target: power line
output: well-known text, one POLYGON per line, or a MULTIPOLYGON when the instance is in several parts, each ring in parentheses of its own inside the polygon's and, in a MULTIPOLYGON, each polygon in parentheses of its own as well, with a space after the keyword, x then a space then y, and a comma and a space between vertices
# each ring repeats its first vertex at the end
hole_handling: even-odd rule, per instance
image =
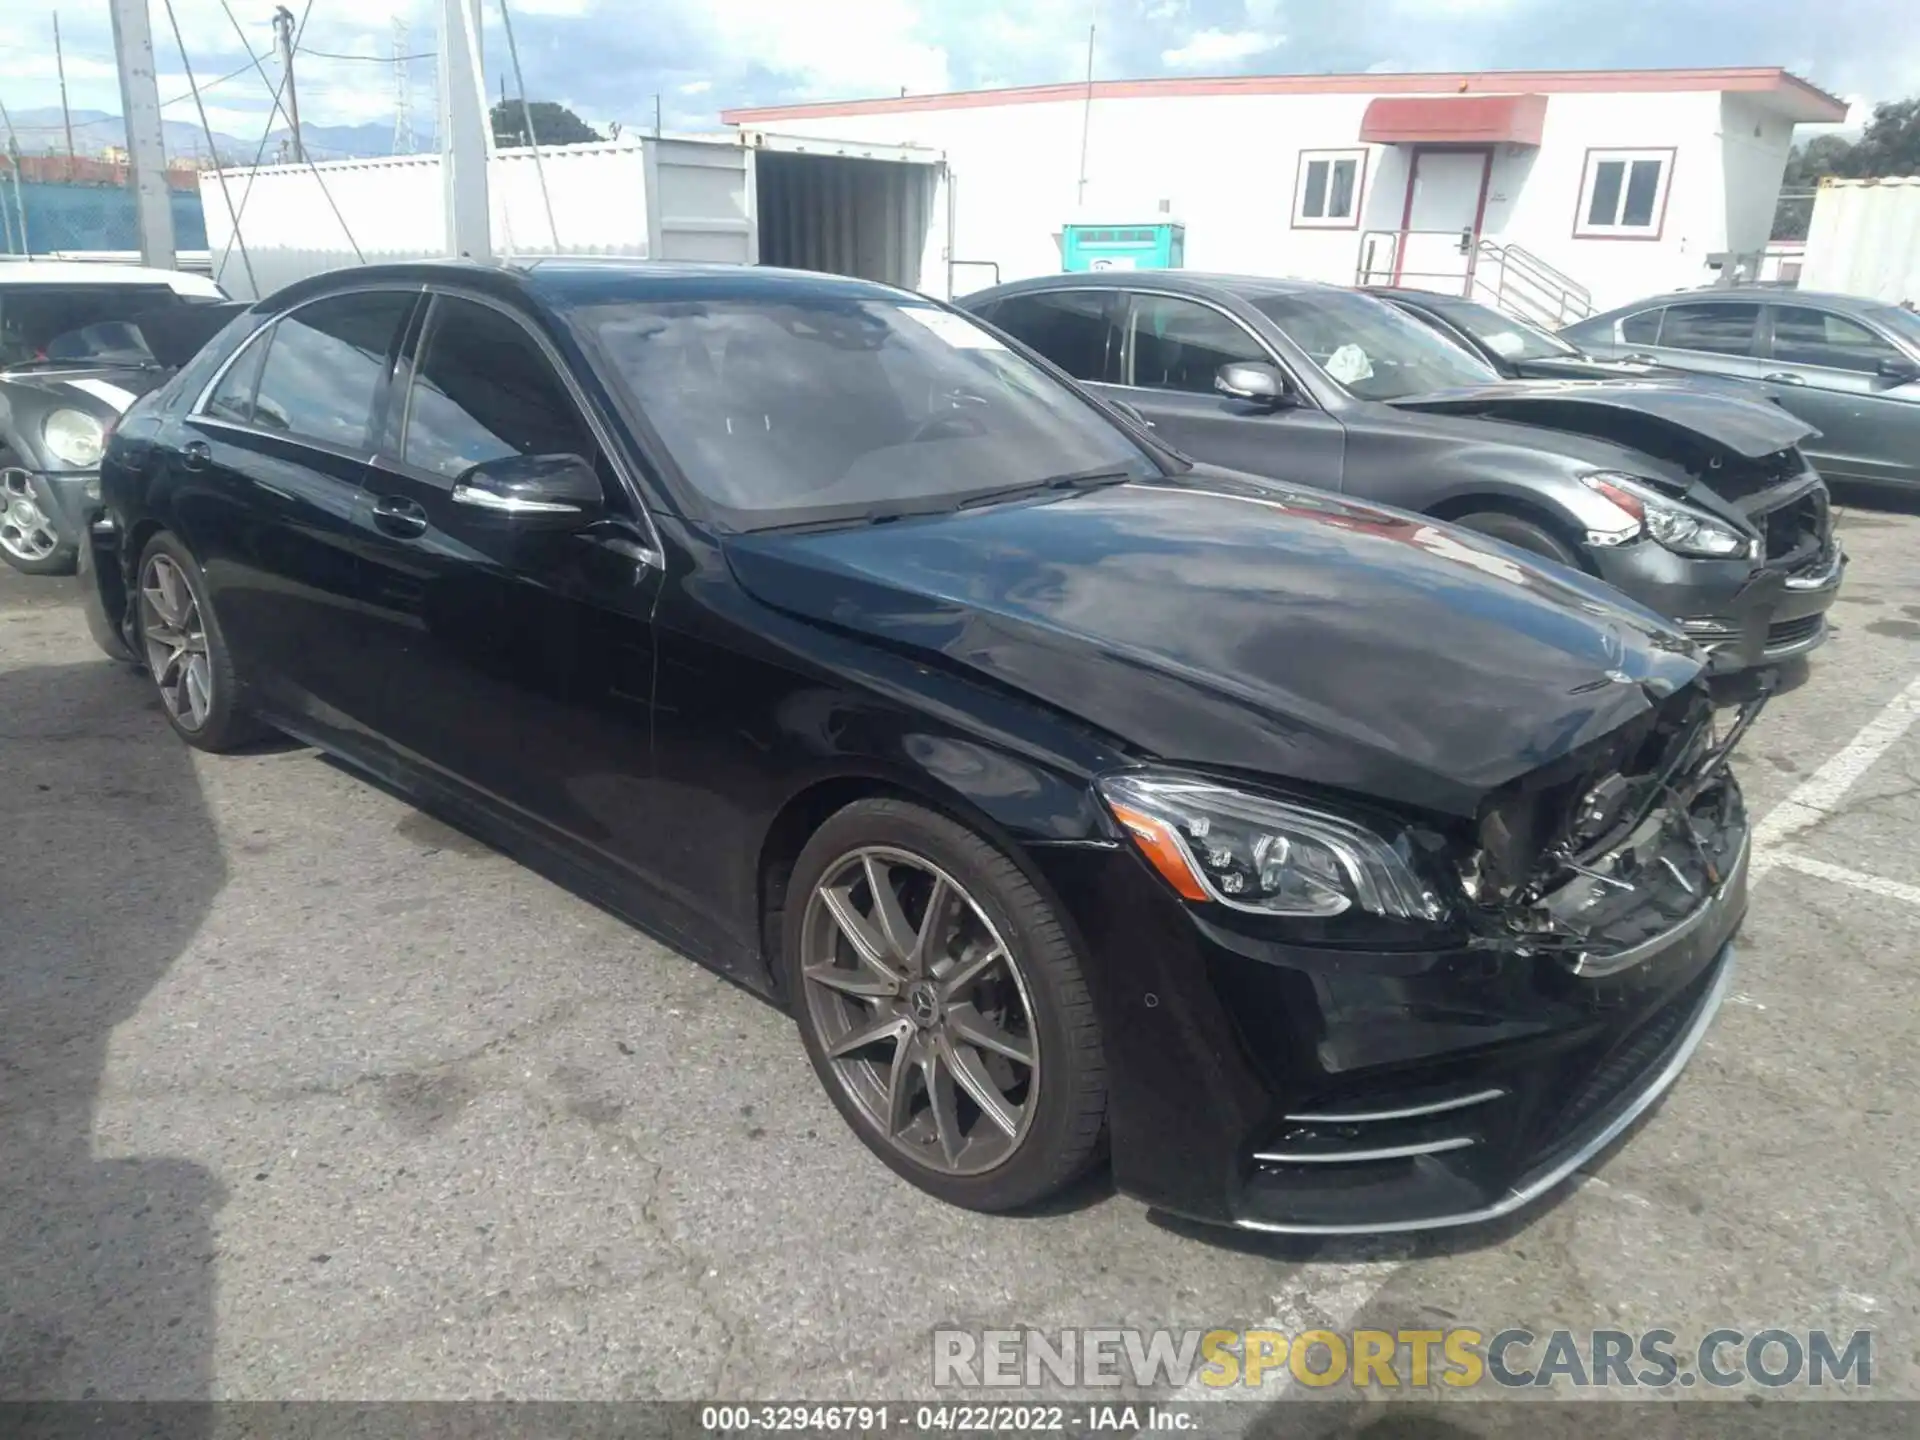
POLYGON ((335 53, 302 46, 298 53, 326 59, 391 65, 398 61, 431 60, 437 58, 433 52, 424 52, 396 55, 381 56, 335 53))
MULTIPOLYGON (((185 48, 172 0, 165 0, 166 14, 179 52, 183 70, 193 94, 196 108, 212 156, 217 166, 219 158, 217 149, 199 90, 194 85, 190 60, 185 48)), ((238 219, 224 170, 217 170, 221 192, 241 255, 250 288, 258 295, 258 286, 249 255, 239 236, 238 219)))
POLYGON ((161 102, 162 108, 180 103, 245 74, 259 63, 259 57, 255 57, 252 51, 248 48, 249 62, 213 80, 200 84, 177 96, 161 102))
MULTIPOLYGON (((306 163, 355 254, 357 263, 365 264, 365 257, 324 180, 312 160, 308 159, 306 163)), ((290 55, 297 47, 315 0, 306 0, 297 24, 288 17, 289 31, 285 53, 290 55)), ((283 88, 290 89, 291 66, 282 71, 281 87, 272 86, 263 64, 257 64, 263 83, 273 89, 275 108, 287 114, 280 101, 283 88)), ((245 45, 244 32, 228 0, 221 0, 222 8, 245 45)), ((288 114, 297 148, 300 142, 297 119, 288 114)), ((267 133, 263 135, 259 154, 263 154, 271 131, 272 118, 270 112, 267 133)), ((251 187, 252 175, 242 198, 242 212, 251 187)))
POLYGON ((544 169, 512 26, 508 0, 499 0, 504 31, 507 41, 523 118, 527 129, 527 140, 533 159, 554 252, 560 252, 560 244, 550 195, 544 173, 544 169))

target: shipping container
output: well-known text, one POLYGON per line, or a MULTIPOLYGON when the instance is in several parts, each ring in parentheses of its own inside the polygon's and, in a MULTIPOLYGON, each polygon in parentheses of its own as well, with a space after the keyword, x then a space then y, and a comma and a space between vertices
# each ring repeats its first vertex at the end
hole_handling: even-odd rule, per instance
MULTIPOLYGON (((495 151, 488 168, 492 245, 499 255, 569 254, 776 265, 854 275, 949 298, 950 189, 941 155, 915 147, 850 144, 744 131, 707 136, 647 136, 573 146, 495 151)), ((448 249, 438 154, 206 172, 200 181, 216 275, 235 296, 262 296, 302 277, 350 265, 446 255, 448 249)))
POLYGON ((1873 179, 1825 179, 1818 187, 1798 283, 1802 289, 1858 294, 1894 303, 1920 303, 1920 176, 1873 179))

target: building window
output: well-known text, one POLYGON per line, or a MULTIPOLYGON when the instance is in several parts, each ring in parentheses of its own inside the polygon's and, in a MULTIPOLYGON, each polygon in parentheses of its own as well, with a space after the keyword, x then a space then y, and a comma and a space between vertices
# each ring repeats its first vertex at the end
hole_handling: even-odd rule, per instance
POLYGON ((1365 150, 1300 151, 1293 211, 1293 225, 1297 227, 1353 228, 1358 224, 1358 212, 1366 159, 1365 150))
POLYGON ((1656 238, 1661 230, 1674 152, 1669 149, 1653 150, 1590 150, 1587 155, 1574 232, 1576 236, 1656 238))

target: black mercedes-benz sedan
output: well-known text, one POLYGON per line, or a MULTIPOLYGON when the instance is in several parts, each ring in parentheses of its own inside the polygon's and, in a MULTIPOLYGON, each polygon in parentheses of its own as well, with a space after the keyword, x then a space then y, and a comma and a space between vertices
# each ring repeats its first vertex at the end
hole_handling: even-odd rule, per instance
POLYGON ((992 1211, 1030 1205, 1108 1160, 1122 1190, 1202 1220, 1305 1233, 1434 1227, 1502 1215, 1544 1192, 1616 1136, 1674 1081, 1725 994, 1745 896, 1746 818, 1691 641, 1598 583, 1424 518, 1195 466, 954 309, 861 281, 758 269, 552 261, 502 269, 441 264, 362 268, 303 282, 264 302, 125 418, 109 444, 89 601, 150 672, 168 722, 192 746, 225 751, 272 727, 317 746, 533 864, 791 1012, 825 1089, 862 1141, 903 1177, 952 1203, 992 1211))

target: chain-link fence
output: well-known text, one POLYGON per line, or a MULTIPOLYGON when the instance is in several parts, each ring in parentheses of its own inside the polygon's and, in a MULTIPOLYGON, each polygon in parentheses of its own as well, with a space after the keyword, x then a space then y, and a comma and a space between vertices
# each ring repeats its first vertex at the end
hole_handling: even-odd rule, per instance
MULTIPOLYGON (((134 196, 126 188, 23 180, 16 190, 12 176, 0 171, 0 253, 41 254, 58 251, 139 251, 140 243, 134 196)), ((205 250, 207 243, 203 211, 198 193, 174 191, 171 196, 176 247, 181 250, 205 250)))

